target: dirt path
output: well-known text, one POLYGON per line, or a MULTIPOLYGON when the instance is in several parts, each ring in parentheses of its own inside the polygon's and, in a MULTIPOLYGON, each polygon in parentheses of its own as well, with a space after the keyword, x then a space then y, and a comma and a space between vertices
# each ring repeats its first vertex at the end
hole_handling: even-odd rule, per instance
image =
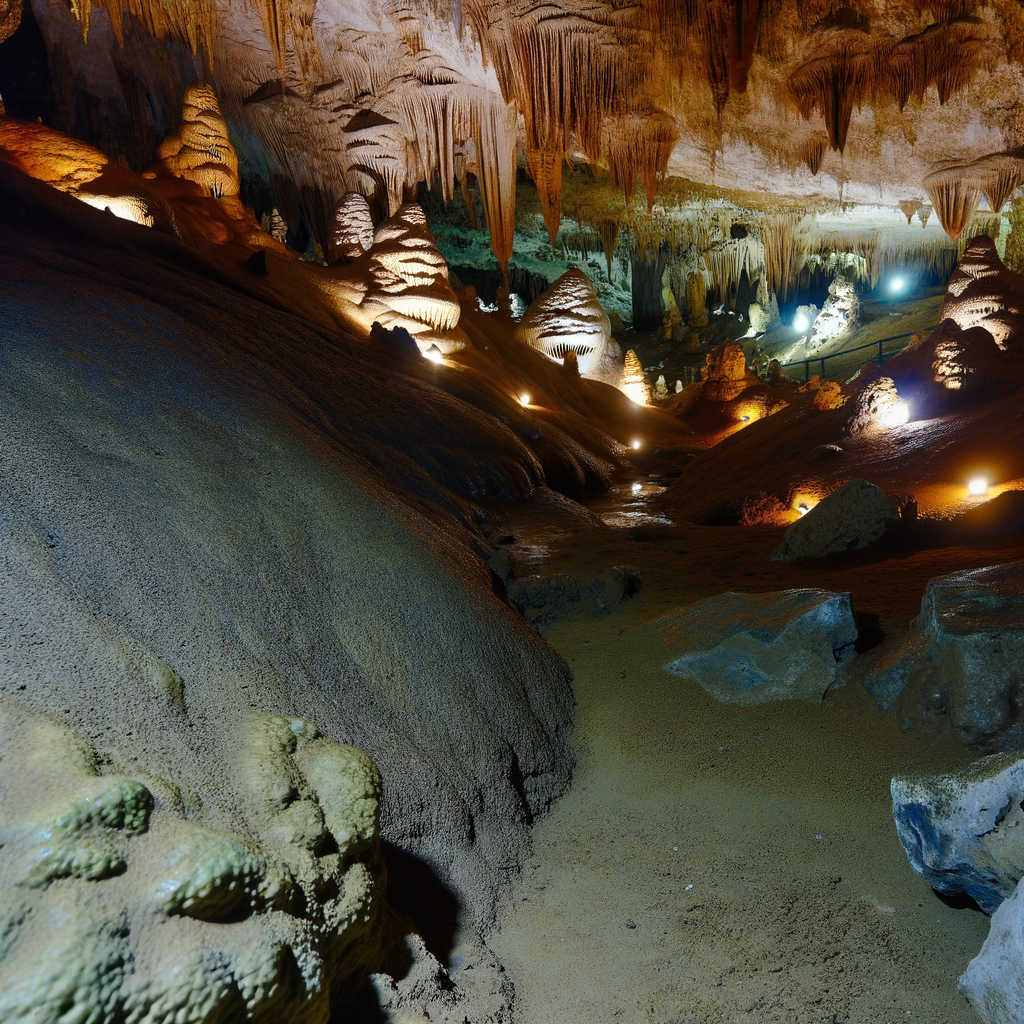
POLYGON ((801 569, 762 562, 777 540, 772 530, 653 527, 636 530, 588 529, 560 538, 519 530, 520 571, 566 572, 586 580, 610 564, 639 564, 648 582, 640 596, 605 619, 562 624, 546 636, 575 671, 579 765, 572 790, 535 829, 535 855, 492 945, 513 976, 523 1024, 576 1024, 764 1021, 794 1024, 841 1021, 869 1024, 917 1019, 939 1024, 977 1020, 956 989, 957 978, 985 940, 989 919, 975 910, 949 908, 910 870, 893 827, 888 783, 893 775, 947 771, 972 759, 953 741, 902 735, 893 717, 880 712, 855 678, 864 664, 852 663, 847 685, 831 691, 821 705, 785 701, 746 709, 716 702, 694 682, 679 680, 661 669, 666 654, 650 622, 672 607, 746 583, 752 591, 816 584, 853 591, 857 610, 875 617, 890 638, 907 626, 929 575, 1019 557, 1021 552, 957 550, 831 560, 801 569))

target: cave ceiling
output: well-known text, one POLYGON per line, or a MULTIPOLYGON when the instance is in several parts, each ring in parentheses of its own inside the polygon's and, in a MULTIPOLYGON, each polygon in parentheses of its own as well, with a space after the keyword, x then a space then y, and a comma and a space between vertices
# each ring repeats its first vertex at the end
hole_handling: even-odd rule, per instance
MULTIPOLYGON (((446 201, 472 176, 477 183, 495 254, 503 266, 511 255, 517 172, 534 180, 547 229, 553 233, 563 212, 563 177, 583 164, 629 196, 639 217, 658 201, 657 185, 669 177, 743 193, 767 207, 821 199, 901 208, 908 216, 929 198, 950 235, 981 201, 995 207, 1023 180, 1014 151, 1024 142, 1023 10, 1018 0, 854 0, 850 4, 806 0, 139 0, 29 0, 45 44, 53 84, 56 127, 90 141, 130 165, 142 167, 164 135, 176 129, 185 87, 196 77, 212 83, 239 155, 243 179, 263 181, 287 220, 300 215, 326 240, 336 203, 348 189, 368 195, 379 218, 395 211, 421 181, 438 188, 446 201)), ((22 13, 14 1, 0 0, 0 36, 13 32, 22 13)))

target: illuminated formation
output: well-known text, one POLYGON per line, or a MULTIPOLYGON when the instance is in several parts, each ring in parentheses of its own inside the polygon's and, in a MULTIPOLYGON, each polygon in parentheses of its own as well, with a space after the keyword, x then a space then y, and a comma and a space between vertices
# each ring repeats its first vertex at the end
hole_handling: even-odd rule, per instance
POLYGON ((598 300, 590 279, 579 270, 570 270, 559 278, 531 304, 519 325, 520 336, 528 344, 555 359, 563 359, 569 351, 575 352, 579 375, 618 386, 623 376, 623 359, 620 348, 611 338, 610 320, 598 300))

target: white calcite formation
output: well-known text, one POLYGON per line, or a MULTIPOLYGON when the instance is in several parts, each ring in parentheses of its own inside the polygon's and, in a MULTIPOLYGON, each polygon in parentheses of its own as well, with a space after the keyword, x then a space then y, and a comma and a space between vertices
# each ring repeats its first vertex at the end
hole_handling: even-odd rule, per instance
POLYGON ((838 275, 829 286, 829 297, 825 302, 821 311, 814 320, 811 331, 807 341, 808 351, 817 351, 838 342, 859 325, 860 315, 860 302, 854 285, 844 277, 838 275))
POLYGON ((623 374, 623 357, 620 347, 611 338, 611 326, 609 318, 599 301, 590 277, 574 267, 561 276, 529 306, 518 327, 519 336, 526 343, 554 359, 563 359, 568 352, 575 352, 581 376, 621 386, 623 374))
POLYGON ((367 331, 375 322, 387 329, 402 328, 409 332, 423 354, 435 346, 443 355, 465 348, 468 340, 458 325, 462 309, 449 281, 448 266, 427 226, 424 212, 418 204, 408 202, 378 227, 366 259, 353 264, 354 272, 344 280, 350 295, 358 304, 360 316, 367 331))
POLYGON ((335 210, 329 257, 330 262, 348 262, 364 255, 371 248, 374 238, 374 229, 369 204, 363 195, 354 191, 348 191, 340 200, 335 210))

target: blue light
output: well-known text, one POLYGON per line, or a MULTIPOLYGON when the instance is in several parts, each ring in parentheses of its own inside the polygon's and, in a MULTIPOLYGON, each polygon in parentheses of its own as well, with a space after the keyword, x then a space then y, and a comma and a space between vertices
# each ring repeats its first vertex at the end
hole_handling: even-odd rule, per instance
POLYGON ((890 280, 889 287, 891 292, 896 293, 902 292, 906 286, 906 282, 904 278, 900 277, 896 277, 890 280))

